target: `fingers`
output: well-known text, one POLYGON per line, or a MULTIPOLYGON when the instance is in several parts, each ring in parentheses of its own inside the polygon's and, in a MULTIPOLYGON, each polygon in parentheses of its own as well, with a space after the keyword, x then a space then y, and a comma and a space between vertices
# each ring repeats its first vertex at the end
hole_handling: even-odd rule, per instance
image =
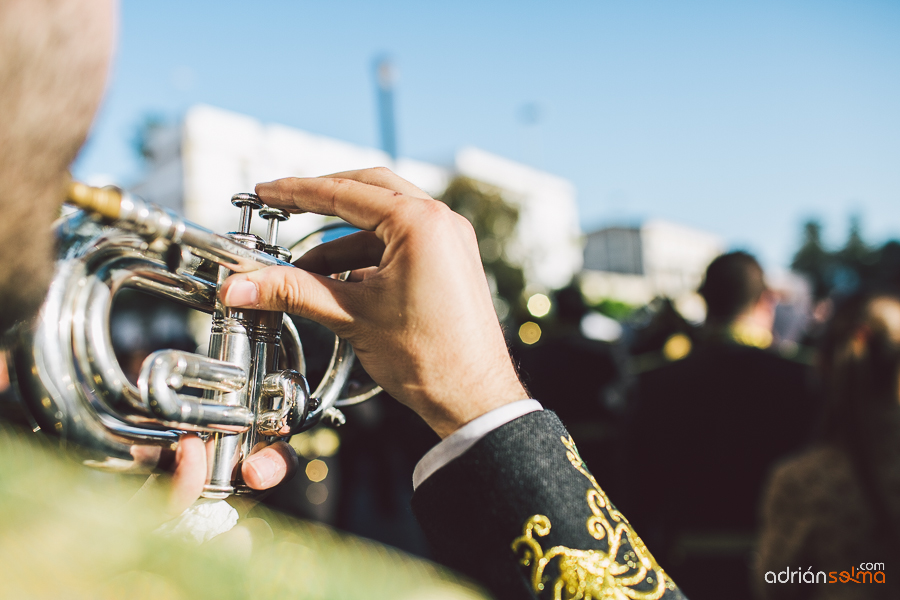
POLYGON ((401 204, 409 200, 402 193, 348 179, 326 178, 287 178, 268 183, 258 184, 255 189, 261 200, 270 206, 287 210, 299 210, 340 217, 349 223, 362 229, 374 230, 401 204))
POLYGON ((373 266, 377 266, 380 262, 385 248, 384 244, 373 232, 362 231, 345 236, 315 247, 295 261, 294 264, 304 270, 322 275, 326 275, 373 266))
POLYGON ((187 434, 180 438, 175 455, 175 470, 172 477, 168 512, 174 516, 179 515, 190 506, 200 495, 206 480, 207 473, 205 444, 200 438, 192 434, 187 434))
POLYGON ((391 215, 406 210, 410 205, 425 202, 422 198, 407 196, 401 192, 347 178, 322 177, 320 178, 289 178, 258 184, 255 189, 262 201, 271 206, 291 211, 306 211, 324 215, 338 216, 353 225, 362 229, 373 231, 391 215))
POLYGON ((245 482, 253 489, 262 490, 270 488, 293 476, 299 465, 298 459, 292 447, 284 442, 277 442, 253 454, 244 461, 241 468, 241 472, 245 482))
POLYGON ((369 267, 367 268, 357 269, 352 271, 347 279, 348 282, 361 282, 374 275, 378 271, 378 267, 369 267))
POLYGON ((347 171, 324 176, 330 178, 338 178, 351 179, 363 183, 387 189, 404 194, 411 197, 426 199, 432 199, 429 195, 413 184, 399 176, 386 167, 378 167, 368 169, 347 171))
POLYGON ((254 272, 231 275, 222 288, 222 299, 226 306, 285 312, 313 320, 335 331, 353 320, 345 308, 352 290, 342 282, 297 268, 289 267, 268 267, 254 272))
POLYGON ((175 452, 171 449, 158 446, 147 446, 136 444, 130 447, 129 451, 134 460, 135 464, 152 469, 155 468, 164 471, 170 468, 175 458, 175 452))

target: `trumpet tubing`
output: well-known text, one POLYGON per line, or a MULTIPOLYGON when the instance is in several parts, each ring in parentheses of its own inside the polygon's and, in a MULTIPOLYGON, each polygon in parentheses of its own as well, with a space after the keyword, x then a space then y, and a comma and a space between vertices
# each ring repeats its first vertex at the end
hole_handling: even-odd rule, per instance
POLYGON ((289 218, 286 212, 264 206, 255 194, 236 194, 231 202, 241 209, 240 230, 221 236, 181 218, 177 214, 112 188, 94 188, 73 181, 68 201, 81 209, 54 225, 59 254, 50 290, 37 318, 17 327, 11 350, 11 373, 35 425, 86 451, 90 464, 116 470, 142 470, 153 466, 136 445, 170 446, 182 431, 195 431, 212 438, 209 478, 202 495, 217 498, 250 491, 241 480, 236 464, 257 448, 313 427, 325 418, 337 423, 344 421, 336 406, 355 403, 380 391, 375 387, 361 397, 340 399, 354 359, 351 345, 337 337, 332 347, 316 350, 332 353, 327 373, 315 391, 311 392, 305 378, 304 349, 294 323, 280 312, 228 308, 221 303, 220 289, 229 275, 277 265, 290 266, 291 252, 277 243, 278 223, 289 218), (128 380, 115 356, 108 322, 115 295, 126 288, 163 298, 212 315, 208 356, 177 350, 159 350, 143 360, 136 385, 128 380), (249 233, 253 210, 269 222, 267 240, 249 233), (193 395, 184 394, 185 388, 199 390, 193 395))

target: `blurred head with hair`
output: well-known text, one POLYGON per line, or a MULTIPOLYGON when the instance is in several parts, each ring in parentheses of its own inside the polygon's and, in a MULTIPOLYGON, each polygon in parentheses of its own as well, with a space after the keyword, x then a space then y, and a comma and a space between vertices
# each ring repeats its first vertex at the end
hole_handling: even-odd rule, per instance
POLYGON ((766 349, 772 342, 772 329, 775 324, 775 296, 766 286, 765 276, 755 257, 747 252, 730 252, 717 257, 706 269, 706 276, 698 291, 706 302, 706 329, 713 336, 724 334, 728 338, 740 343, 766 349))
POLYGON ((112 0, 3 0, 0 4, 0 163, 0 280, 0 332, 17 320, 30 315, 38 308, 46 290, 53 265, 52 239, 50 225, 59 212, 69 168, 85 139, 103 93, 113 47, 117 4, 112 0))
POLYGON ((707 269, 704 281, 699 290, 707 305, 707 318, 719 321, 731 321, 752 308, 761 298, 766 290, 763 271, 757 260, 748 253, 739 251, 721 255, 712 261, 707 269))

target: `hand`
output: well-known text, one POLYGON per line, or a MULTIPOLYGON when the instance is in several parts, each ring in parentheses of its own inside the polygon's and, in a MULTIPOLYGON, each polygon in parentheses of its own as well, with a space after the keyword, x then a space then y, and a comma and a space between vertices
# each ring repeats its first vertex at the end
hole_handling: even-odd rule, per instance
MULTIPOLYGON (((174 471, 171 477, 170 489, 166 511, 172 517, 178 516, 199 498, 207 477, 207 449, 202 440, 194 435, 182 435, 175 452, 174 471)), ((241 463, 241 473, 245 482, 250 487, 257 490, 268 489, 293 476, 298 467, 298 459, 292 448, 284 442, 277 442, 254 453, 241 463)))
POLYGON ((501 405, 528 397, 517 377, 494 309, 471 223, 387 169, 377 168, 314 178, 289 178, 256 185, 256 192, 266 204, 292 212, 306 211, 337 216, 363 230, 317 247, 294 262, 300 268, 274 267, 230 277, 223 287, 224 303, 230 306, 283 311, 317 321, 351 343, 365 370, 391 395, 415 411, 443 438, 473 419, 501 405), (344 283, 327 276, 352 269, 352 277, 344 283))

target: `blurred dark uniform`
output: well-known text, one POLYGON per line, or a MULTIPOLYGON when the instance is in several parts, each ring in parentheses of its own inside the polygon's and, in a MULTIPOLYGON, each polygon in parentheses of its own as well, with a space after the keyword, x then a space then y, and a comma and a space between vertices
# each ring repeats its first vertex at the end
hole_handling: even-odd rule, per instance
POLYGON ((556 327, 549 329, 539 342, 530 346, 513 346, 512 350, 522 380, 532 397, 540 400, 544 407, 555 412, 575 440, 585 461, 609 491, 615 488, 615 471, 607 458, 614 448, 614 415, 607 407, 608 394, 618 393, 621 372, 612 344, 586 338, 579 329, 581 320, 588 310, 577 287, 569 286, 558 291, 555 296, 557 316, 556 327))
POLYGON ((765 336, 742 335, 738 327, 705 328, 693 350, 684 358, 640 374, 626 420, 623 463, 627 494, 619 503, 668 570, 692 600, 751 598, 750 575, 760 498, 768 472, 777 460, 801 449, 808 442, 819 416, 809 385, 810 368, 753 345, 765 345, 765 336))
POLYGON ((626 439, 641 439, 627 450, 628 503, 622 506, 649 545, 657 550, 664 565, 692 599, 719 598, 722 589, 729 589, 729 599, 749 598, 749 556, 757 527, 758 505, 767 473, 777 460, 798 450, 808 441, 817 417, 815 405, 808 390, 808 368, 768 351, 723 340, 704 343, 686 358, 640 375, 636 399, 628 420, 626 439), (737 586, 748 589, 744 596, 737 595, 737 586))

